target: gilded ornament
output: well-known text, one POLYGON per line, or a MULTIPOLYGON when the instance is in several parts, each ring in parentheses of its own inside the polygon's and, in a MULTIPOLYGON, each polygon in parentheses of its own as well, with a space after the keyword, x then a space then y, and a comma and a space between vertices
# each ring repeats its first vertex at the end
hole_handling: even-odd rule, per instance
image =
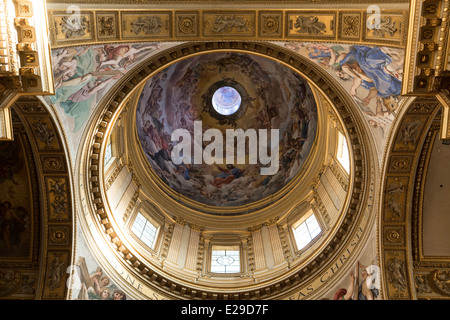
POLYGON ((184 34, 192 34, 195 30, 195 16, 182 16, 184 17, 179 17, 178 26, 180 32, 184 34))
POLYGON ((393 164, 393 168, 399 170, 406 168, 408 164, 408 161, 404 159, 397 159, 399 160, 395 160, 393 164))
POLYGON ((19 5, 19 15, 25 13, 30 13, 31 10, 29 5, 19 5))
POLYGON ((360 23, 360 16, 358 15, 346 15, 343 17, 342 36, 347 37, 359 37, 360 23))
POLYGON ((411 121, 405 122, 405 123, 400 134, 400 141, 403 145, 407 146, 411 144, 416 145, 418 137, 419 131, 420 125, 421 127, 422 122, 418 120, 413 120, 411 121))
POLYGON ((433 31, 429 29, 427 29, 423 31, 422 35, 424 39, 431 39, 433 36, 433 31))
POLYGON ((51 145, 55 138, 55 133, 53 129, 48 128, 48 127, 47 123, 41 121, 41 119, 37 119, 39 120, 33 124, 33 127, 35 131, 36 137, 43 142, 44 142, 47 147, 51 145))
POLYGON ((390 260, 389 260, 387 264, 388 280, 389 282, 396 290, 401 292, 405 292, 407 287, 406 281, 405 264, 404 262, 395 257, 390 260))
POLYGON ((47 170, 58 170, 62 168, 64 166, 59 158, 51 157, 50 158, 46 158, 44 161, 44 165, 47 170))
POLYGON ((66 233, 60 230, 57 230, 53 232, 50 238, 53 242, 58 243, 64 242, 66 238, 66 233))
POLYGON ((381 17, 380 20, 381 20, 379 28, 375 28, 371 31, 373 31, 373 36, 381 38, 386 38, 387 36, 392 37, 396 36, 395 35, 399 30, 396 24, 396 21, 393 20, 392 17, 381 17))
POLYGON ((99 37, 109 37, 114 36, 116 32, 115 25, 115 17, 113 16, 108 16, 102 15, 97 18, 97 22, 98 32, 99 37))
POLYGON ((325 23, 321 22, 318 16, 297 16, 294 24, 294 28, 295 28, 297 33, 306 33, 309 35, 320 35, 326 32, 326 27, 325 23))
POLYGON ((277 33, 279 28, 279 21, 278 17, 274 16, 264 16, 263 19, 263 33, 266 34, 270 34, 277 33))
POLYGON ((144 16, 140 17, 131 23, 132 31, 137 35, 141 33, 143 33, 146 35, 153 34, 157 34, 161 33, 161 29, 163 26, 163 22, 161 18, 157 16, 144 16))
POLYGON ((426 275, 416 275, 415 278, 416 292, 419 293, 428 293, 432 292, 431 288, 429 287, 428 278, 426 275))
POLYGON ((219 15, 214 17, 213 26, 212 30, 217 33, 224 33, 224 32, 228 33, 233 31, 234 28, 238 32, 249 31, 249 20, 244 17, 232 15, 219 15))
POLYGON ((9 295, 18 289, 19 286, 21 281, 21 275, 19 272, 13 271, 1 271, 0 274, 0 297, 3 297, 9 295))
POLYGON ((392 243, 399 242, 401 239, 400 233, 395 230, 391 230, 387 232, 387 240, 392 243))
POLYGON ((61 18, 62 22, 60 24, 62 33, 64 33, 66 39, 75 38, 79 38, 85 36, 88 28, 89 26, 89 22, 87 18, 88 17, 83 16, 79 17, 74 17, 70 16, 72 17, 63 17, 61 18))
POLYGON ((436 270, 432 272, 432 276, 433 284, 435 285, 439 292, 445 295, 450 296, 450 272, 445 270, 436 270))
POLYGON ((63 178, 54 178, 47 180, 49 190, 49 200, 51 211, 50 216, 52 219, 61 220, 64 218, 67 218, 68 194, 67 185, 67 181, 63 178))

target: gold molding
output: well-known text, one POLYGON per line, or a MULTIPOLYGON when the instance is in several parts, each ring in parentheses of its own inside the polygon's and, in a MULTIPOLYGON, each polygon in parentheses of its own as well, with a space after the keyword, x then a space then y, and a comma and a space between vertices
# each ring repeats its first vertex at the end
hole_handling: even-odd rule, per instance
POLYGON ((434 96, 439 93, 439 79, 448 67, 449 43, 450 25, 450 5, 449 0, 440 0, 435 2, 424 0, 411 0, 410 5, 410 12, 405 57, 405 66, 402 89, 402 95, 430 96, 434 96))
MULTIPOLYGON (((20 121, 24 130, 16 130, 15 135, 26 135, 27 142, 30 146, 30 153, 26 156, 35 163, 36 187, 29 191, 31 200, 37 207, 34 218, 39 220, 39 229, 33 225, 35 235, 34 242, 33 264, 29 265, 39 267, 34 295, 34 299, 47 299, 62 300, 67 298, 69 290, 66 284, 66 272, 55 274, 51 265, 63 267, 63 272, 72 262, 74 227, 72 188, 70 181, 70 163, 64 149, 64 139, 59 130, 52 115, 43 103, 37 97, 20 97, 12 107, 16 116, 13 121, 20 121), (41 132, 33 124, 42 123, 41 132), (65 184, 59 184, 58 181, 65 181, 65 184)), ((3 267, 8 266, 3 260, 3 267)))
POLYGON ((416 298, 414 278, 412 274, 412 262, 410 258, 413 248, 410 238, 414 235, 410 227, 411 223, 415 223, 415 210, 418 210, 416 198, 414 192, 420 192, 420 188, 416 184, 416 174, 423 167, 420 163, 420 155, 423 147, 426 143, 429 129, 436 114, 439 110, 438 102, 434 98, 425 97, 414 99, 405 111, 391 136, 391 143, 387 152, 385 161, 384 184, 381 190, 378 237, 380 262, 381 266, 383 290, 386 294, 386 299, 412 300, 416 298))
POLYGON ((70 39, 66 39, 63 35, 55 32, 55 19, 62 16, 70 17, 74 14, 56 9, 48 10, 49 21, 52 27, 50 36, 52 48, 97 44, 133 42, 201 41, 210 40, 295 41, 353 43, 367 45, 391 46, 403 48, 406 43, 406 22, 408 18, 408 10, 381 10, 381 17, 385 16, 398 21, 401 27, 390 30, 396 36, 391 36, 383 31, 376 36, 371 35, 363 21, 367 14, 365 9, 283 9, 228 9, 224 10, 204 9, 123 9, 119 10, 105 9, 91 9, 83 7, 77 14, 77 19, 83 22, 82 32, 77 37, 77 33, 70 33, 70 39), (104 37, 98 36, 102 27, 97 19, 100 15, 109 17, 108 31, 112 36, 104 37), (361 30, 356 38, 344 30, 361 30), (350 19, 342 19, 342 15, 349 15, 358 16, 358 20, 350 19), (129 29, 134 22, 138 27, 131 34, 129 29), (119 28, 113 32, 113 26, 119 28))

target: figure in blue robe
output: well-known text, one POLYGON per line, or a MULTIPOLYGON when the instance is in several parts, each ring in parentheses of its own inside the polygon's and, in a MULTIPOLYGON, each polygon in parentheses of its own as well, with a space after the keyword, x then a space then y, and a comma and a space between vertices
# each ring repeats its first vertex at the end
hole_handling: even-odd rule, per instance
POLYGON ((361 71, 364 72, 360 85, 369 90, 376 88, 378 97, 387 98, 400 95, 402 86, 401 81, 386 71, 386 66, 392 63, 392 58, 378 47, 370 47, 358 45, 354 45, 344 59, 340 61, 341 70, 345 66, 349 67, 356 73, 361 75, 361 71), (364 80, 364 75, 371 80, 371 81, 364 80), (356 62, 358 66, 354 67, 356 62), (358 67, 362 70, 358 71, 358 67))

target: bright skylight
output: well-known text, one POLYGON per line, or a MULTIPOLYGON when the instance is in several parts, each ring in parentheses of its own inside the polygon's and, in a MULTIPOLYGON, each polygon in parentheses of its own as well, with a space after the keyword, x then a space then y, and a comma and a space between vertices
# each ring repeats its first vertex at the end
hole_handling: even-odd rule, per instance
POLYGON ((153 249, 155 242, 157 231, 157 227, 154 225, 140 213, 139 212, 135 220, 131 229, 132 232, 141 240, 148 246, 153 249))
POLYGON ((349 151, 348 147, 347 140, 344 135, 340 132, 339 131, 338 145, 337 158, 340 163, 347 172, 348 174, 350 171, 350 162, 349 151))
POLYGON ((111 160, 112 156, 112 144, 111 139, 109 139, 108 144, 106 148, 105 155, 104 163, 105 165, 111 160))
POLYGON ((314 214, 311 214, 304 222, 300 224, 295 228, 293 228, 295 240, 296 240, 297 248, 299 250, 303 248, 317 236, 321 231, 320 227, 318 223, 314 214))
POLYGON ((240 108, 241 102, 241 97, 238 91, 232 87, 224 86, 216 90, 212 98, 212 104, 214 108, 219 114, 226 115, 230 115, 236 112, 240 108))
POLYGON ((211 272, 218 273, 240 273, 240 255, 239 250, 237 247, 230 250, 220 248, 214 248, 213 246, 212 253, 211 268, 211 272))

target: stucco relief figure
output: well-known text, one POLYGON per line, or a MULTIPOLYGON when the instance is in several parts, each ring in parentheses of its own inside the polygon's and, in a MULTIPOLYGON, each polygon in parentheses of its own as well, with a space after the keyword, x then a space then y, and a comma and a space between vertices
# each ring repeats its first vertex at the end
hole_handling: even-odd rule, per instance
POLYGON ((404 193, 405 191, 405 187, 402 182, 402 181, 396 178, 394 183, 393 181, 388 187, 387 192, 387 205, 390 210, 392 213, 392 218, 400 218, 402 214, 403 207, 398 196, 400 194, 404 193))
POLYGON ((326 27, 325 23, 319 21, 319 17, 315 16, 299 16, 296 20, 294 26, 294 27, 298 29, 297 32, 300 33, 306 33, 310 35, 317 35, 321 34, 325 31, 326 27))
POLYGON ((219 15, 221 16, 216 16, 214 17, 213 26, 213 31, 218 33, 223 32, 231 32, 234 28, 239 32, 246 31, 249 29, 248 26, 248 20, 243 17, 241 17, 233 15, 230 16, 226 15, 219 15))
POLYGON ((405 291, 407 287, 406 280, 404 262, 398 259, 399 258, 394 258, 387 262, 387 270, 389 283, 396 289, 401 292, 405 291))
POLYGON ((66 271, 65 268, 66 264, 62 261, 61 261, 59 256, 55 256, 50 266, 49 271, 50 276, 48 282, 48 286, 50 290, 53 290, 60 287, 61 285, 61 280, 66 271))

